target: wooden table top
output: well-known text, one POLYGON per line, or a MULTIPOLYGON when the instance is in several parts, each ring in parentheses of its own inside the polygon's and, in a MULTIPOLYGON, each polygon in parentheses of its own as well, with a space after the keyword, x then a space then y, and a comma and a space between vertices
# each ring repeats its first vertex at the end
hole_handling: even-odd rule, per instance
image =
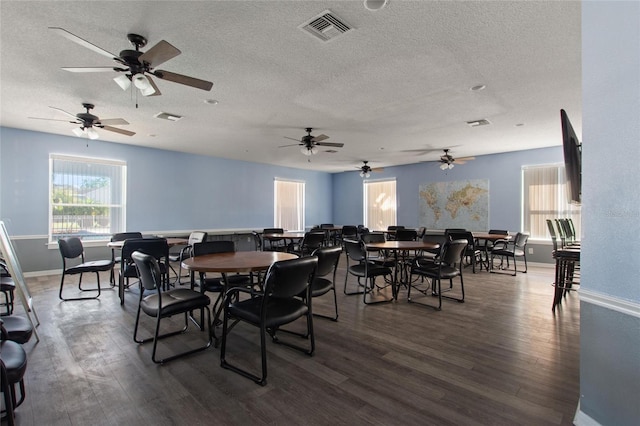
POLYGON ((239 251, 234 252, 210 254, 194 257, 187 259, 182 262, 182 268, 190 271, 227 273, 228 272, 254 272, 268 269, 276 261, 288 260, 297 258, 298 256, 294 254, 282 252, 258 251, 239 251))
MULTIPOLYGON (((184 245, 188 244, 189 239, 183 238, 166 238, 168 246, 184 245)), ((108 242, 107 247, 118 249, 122 249, 122 248, 124 244, 125 240, 121 241, 108 242)))
POLYGON ((490 234, 486 232, 472 232, 473 237, 477 239, 482 239, 492 241, 501 240, 499 239, 508 240, 512 239, 511 235, 497 234, 490 234))
POLYGON ((441 246, 438 243, 425 241, 397 241, 387 241, 383 242, 371 243, 366 244, 366 249, 394 250, 430 250, 437 249, 441 246))
POLYGON ((263 238, 270 239, 300 239, 304 238, 305 234, 304 232, 285 232, 283 233, 272 233, 262 234, 263 238))

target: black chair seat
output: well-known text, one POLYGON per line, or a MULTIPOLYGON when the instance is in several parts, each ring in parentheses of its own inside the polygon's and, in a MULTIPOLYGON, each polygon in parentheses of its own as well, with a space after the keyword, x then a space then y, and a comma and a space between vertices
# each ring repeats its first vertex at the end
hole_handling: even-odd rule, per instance
MULTIPOLYGON (((266 320, 264 324, 266 328, 272 328, 289 323, 307 314, 308 308, 304 302, 298 299, 291 298, 289 299, 269 299, 266 306, 266 320)), ((235 303, 231 303, 228 308, 228 311, 231 316, 243 320, 252 324, 260 324, 263 305, 262 296, 248 299, 235 303)))
POLYGON ((334 286, 333 282, 329 279, 325 278, 316 277, 310 286, 311 296, 314 297, 322 296, 332 290, 334 286))
POLYGON ((2 360, 5 365, 7 371, 7 375, 9 383, 17 383, 21 381, 26 371, 27 365, 27 356, 21 344, 15 342, 10 340, 7 340, 0 342, 0 355, 2 360))
POLYGON ((29 320, 21 316, 11 315, 13 316, 6 316, 1 319, 3 326, 7 332, 8 339, 17 343, 23 344, 29 341, 33 333, 33 326, 29 320))
POLYGON ((202 293, 195 292, 189 289, 183 288, 179 288, 164 292, 160 296, 157 294, 152 294, 143 298, 140 304, 141 309, 148 315, 156 318, 158 314, 162 317, 166 317, 192 310, 199 309, 209 305, 210 301, 209 297, 202 293), (159 299, 161 296, 162 306, 159 306, 159 299))
POLYGON ((369 263, 368 266, 362 263, 350 266, 349 265, 348 271, 352 274, 359 277, 368 277, 384 275, 390 275, 392 272, 389 267, 373 263, 369 263))
POLYGON ((460 274, 460 270, 457 268, 448 265, 444 265, 440 268, 437 264, 430 268, 418 267, 413 269, 413 273, 422 275, 428 278, 432 278, 439 277, 443 279, 450 279, 456 277, 460 274))
POLYGON ((65 272, 67 274, 73 274, 88 273, 98 271, 109 271, 113 264, 111 260, 98 260, 96 261, 89 261, 66 269, 65 272))

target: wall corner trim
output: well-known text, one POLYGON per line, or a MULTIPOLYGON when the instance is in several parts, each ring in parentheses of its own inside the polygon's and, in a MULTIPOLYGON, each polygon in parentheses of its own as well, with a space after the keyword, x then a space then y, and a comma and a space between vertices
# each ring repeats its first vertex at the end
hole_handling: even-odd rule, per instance
POLYGON ((640 304, 638 303, 627 300, 614 297, 604 294, 583 289, 579 289, 580 301, 603 307, 634 317, 640 318, 640 304))

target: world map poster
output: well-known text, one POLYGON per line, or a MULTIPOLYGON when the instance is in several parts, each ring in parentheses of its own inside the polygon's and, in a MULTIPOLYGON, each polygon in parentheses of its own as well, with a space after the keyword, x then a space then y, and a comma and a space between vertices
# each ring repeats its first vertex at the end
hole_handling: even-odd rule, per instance
POLYGON ((419 185, 419 226, 423 226, 429 229, 463 228, 472 231, 486 231, 489 227, 489 180, 468 180, 466 181, 440 182, 419 185))

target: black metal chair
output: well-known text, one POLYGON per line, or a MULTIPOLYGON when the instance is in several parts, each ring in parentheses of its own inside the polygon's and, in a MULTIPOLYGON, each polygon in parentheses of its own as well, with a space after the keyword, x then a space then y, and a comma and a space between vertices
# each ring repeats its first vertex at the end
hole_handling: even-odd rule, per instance
POLYGON ((340 244, 342 245, 344 239, 358 240, 359 236, 358 227, 351 225, 346 225, 342 227, 342 230, 340 234, 340 244))
POLYGON ((337 269, 342 251, 342 247, 338 246, 333 246, 329 247, 321 247, 314 251, 312 255, 318 257, 318 263, 316 273, 314 279, 311 284, 311 297, 319 297, 333 291, 334 312, 334 316, 319 314, 314 312, 313 315, 337 321, 338 317, 338 311, 337 298, 335 286, 337 269))
POLYGON ((191 257, 192 257, 193 245, 199 243, 206 241, 207 237, 207 232, 199 231, 195 231, 190 233, 187 244, 181 247, 179 252, 169 252, 169 262, 179 263, 176 284, 181 284, 182 272, 182 261, 191 257))
POLYGON ((452 231, 447 234, 451 240, 467 240, 468 243, 463 254, 463 258, 467 259, 467 266, 471 265, 473 273, 476 273, 476 266, 482 268, 482 252, 478 246, 472 232, 467 231, 463 232, 452 231))
POLYGON ((313 356, 315 345, 311 304, 312 299, 310 289, 318 263, 318 257, 312 256, 294 259, 276 262, 269 268, 265 280, 263 292, 257 292, 241 287, 235 287, 227 290, 225 298, 222 341, 220 354, 221 366, 253 380, 260 385, 265 385, 267 381, 267 368, 266 335, 270 335, 275 343, 280 343, 313 356), (229 363, 226 358, 227 340, 232 327, 229 321, 234 321, 234 325, 241 321, 260 328, 261 363, 261 372, 260 376, 229 363), (306 326, 310 347, 306 348, 278 339, 275 335, 279 327, 293 322, 302 317, 306 318, 306 326), (240 300, 240 293, 245 293, 251 297, 240 300), (298 296, 304 294, 302 298, 298 296))
MULTIPOLYGON (((109 241, 114 242, 124 241, 131 238, 143 238, 142 232, 124 232, 122 233, 117 233, 113 235, 109 241)), ((115 286, 115 273, 114 271, 115 265, 121 263, 121 256, 116 255, 116 248, 112 248, 112 260, 114 263, 114 267, 112 267, 110 274, 110 282, 112 286, 115 286)))
MULTIPOLYGON (((219 293, 212 308, 213 318, 218 318, 219 312, 223 308, 222 304, 224 293, 229 288, 237 286, 251 288, 255 283, 253 274, 229 274, 210 276, 203 272, 199 272, 199 282, 200 292, 208 292, 219 293)), ((220 240, 216 241, 208 241, 194 244, 193 251, 193 256, 196 257, 209 254, 228 253, 235 252, 235 245, 234 241, 228 240, 220 240)), ((201 317, 201 321, 205 320, 201 317)))
POLYGON ((132 257, 133 252, 138 251, 151 255, 158 261, 162 279, 161 283, 165 288, 168 284, 168 273, 169 269, 168 264, 169 248, 165 238, 131 238, 125 240, 121 252, 121 265, 119 273, 118 292, 121 304, 124 304, 125 290, 130 287, 130 279, 134 278, 138 278, 138 272, 132 257))
POLYGON ((306 232, 302 240, 297 244, 292 243, 292 244, 288 251, 299 256, 306 256, 310 255, 317 249, 325 245, 325 234, 321 232, 306 232))
POLYGON ((464 251, 467 245, 467 239, 449 241, 445 242, 440 255, 432 264, 426 265, 422 265, 415 261, 411 269, 410 284, 408 289, 407 298, 408 302, 416 303, 431 307, 441 311, 442 307, 442 298, 447 298, 463 303, 464 301, 464 287, 462 271, 463 267, 462 262, 464 251), (411 298, 411 292, 412 288, 425 295, 430 291, 432 296, 438 296, 438 301, 437 306, 416 301, 411 298), (441 280, 449 280, 449 287, 443 292, 450 292, 453 288, 453 278, 460 277, 460 295, 457 297, 443 295, 441 280), (413 280, 413 275, 418 275, 432 281, 425 286, 424 281, 413 280))
MULTIPOLYGON (((271 237, 271 238, 263 238, 263 250, 268 251, 282 251, 286 249, 285 240, 282 238, 271 237)), ((263 228, 263 234, 284 234, 284 228, 263 228)))
POLYGON ((64 301, 79 300, 96 299, 101 295, 100 278, 99 273, 112 270, 113 262, 111 259, 106 260, 86 261, 82 241, 76 237, 69 237, 58 240, 59 250, 61 254, 63 263, 62 274, 59 292, 59 298, 64 301), (97 295, 90 297, 63 298, 63 292, 64 280, 67 275, 79 275, 78 287, 80 291, 97 291, 97 295), (95 273, 97 281, 97 289, 82 289, 82 276, 86 273, 95 273))
POLYGON ((187 350, 162 359, 156 358, 158 340, 186 332, 189 325, 189 313, 195 310, 200 310, 207 313, 207 324, 209 324, 210 314, 208 307, 210 303, 209 297, 197 291, 185 288, 178 288, 162 291, 163 276, 157 260, 153 255, 135 251, 131 255, 138 273, 140 284, 140 293, 133 338, 135 342, 141 344, 153 341, 152 359, 154 363, 164 363, 180 357, 207 349, 211 345, 212 339, 211 329, 207 327, 207 343, 203 346, 187 350), (148 338, 138 339, 138 333, 141 312, 156 319, 154 335, 148 338), (160 334, 161 320, 179 314, 184 314, 184 327, 180 330, 160 334), (152 293, 145 296, 145 291, 152 293))
POLYGON ((15 284, 12 278, 7 274, 7 276, 4 275, 0 276, 0 291, 3 295, 5 300, 0 305, 5 307, 5 312, 1 315, 11 315, 13 312, 15 296, 15 284))
POLYGON ((396 239, 395 235, 396 235, 397 230, 401 229, 405 229, 405 227, 401 225, 395 225, 397 226, 391 225, 387 227, 387 231, 391 231, 392 232, 388 232, 387 239, 390 240, 394 240, 396 239))
POLYGON ((347 258, 347 272, 345 275, 344 294, 348 295, 363 294, 363 303, 368 304, 382 303, 392 301, 395 296, 395 290, 392 286, 392 297, 387 297, 379 293, 382 290, 390 285, 393 286, 392 270, 390 267, 381 265, 376 263, 369 258, 364 241, 346 240, 344 242, 347 258), (362 289, 355 291, 347 291, 347 286, 349 275, 357 277, 358 286, 362 289), (387 276, 389 280, 385 280, 385 285, 379 287, 375 282, 375 278, 380 276, 387 276), (377 290, 379 294, 373 297, 373 292, 377 290), (364 279, 364 284, 360 281, 364 279), (369 300, 366 298, 369 294, 369 300))
MULTIPOLYGON (((490 272, 494 273, 494 257, 501 257, 507 259, 507 268, 509 268, 509 259, 513 259, 514 266, 513 267, 513 276, 515 276, 518 272, 527 273, 526 245, 530 234, 526 232, 519 232, 512 241, 506 240, 498 240, 494 242, 494 245, 491 251, 490 268, 490 272), (524 271, 518 271, 516 261, 515 260, 520 257, 524 259, 525 267, 524 271)), ((501 270, 502 268, 502 262, 501 264, 501 270)))
POLYGON ((27 355, 21 344, 14 341, 10 340, 4 325, 0 322, 0 388, 4 396, 4 403, 5 407, 4 418, 7 420, 7 424, 11 426, 15 425, 15 418, 14 411, 24 400, 26 395, 24 379, 27 366, 27 355), (20 392, 20 399, 17 399, 16 385, 18 385, 20 392))

